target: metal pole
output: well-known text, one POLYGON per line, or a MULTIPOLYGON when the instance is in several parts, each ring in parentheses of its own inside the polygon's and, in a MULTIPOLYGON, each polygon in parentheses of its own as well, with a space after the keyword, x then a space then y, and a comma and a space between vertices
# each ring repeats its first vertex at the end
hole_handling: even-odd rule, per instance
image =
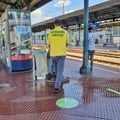
POLYGON ((45 28, 45 44, 47 44, 47 30, 45 28))
POLYGON ((82 74, 86 74, 90 73, 90 69, 88 65, 88 11, 89 7, 88 6, 89 0, 84 0, 84 35, 83 48, 83 64, 81 68, 80 69, 80 73, 82 74))
POLYGON ((78 26, 79 24, 79 47, 80 45, 80 36, 81 28, 81 24, 79 22, 78 26))
POLYGON ((64 1, 63 3, 63 16, 64 14, 64 1))

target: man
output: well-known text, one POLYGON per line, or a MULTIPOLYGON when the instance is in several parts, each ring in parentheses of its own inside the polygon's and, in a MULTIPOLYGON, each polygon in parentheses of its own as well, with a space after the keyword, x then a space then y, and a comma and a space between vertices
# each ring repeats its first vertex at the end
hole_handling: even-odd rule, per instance
POLYGON ((54 26, 55 28, 51 30, 49 34, 48 35, 48 39, 47 44, 49 45, 50 51, 50 55, 52 58, 53 64, 55 69, 56 79, 54 87, 54 93, 59 93, 62 85, 61 83, 63 79, 64 63, 65 63, 66 53, 66 48, 69 42, 68 34, 67 31, 62 28, 62 24, 61 20, 57 19, 56 19, 54 23, 54 26))
POLYGON ((89 34, 88 32, 88 61, 90 57, 90 68, 91 72, 93 69, 93 65, 95 50, 95 43, 98 44, 98 39, 97 35, 93 32, 93 28, 91 27, 89 27, 88 30, 89 34))

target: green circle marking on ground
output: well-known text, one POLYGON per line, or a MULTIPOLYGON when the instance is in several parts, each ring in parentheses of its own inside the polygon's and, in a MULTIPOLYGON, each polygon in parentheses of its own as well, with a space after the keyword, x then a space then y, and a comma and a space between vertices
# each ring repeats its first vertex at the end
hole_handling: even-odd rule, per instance
POLYGON ((61 108, 73 108, 77 106, 78 106, 79 102, 75 99, 71 98, 61 98, 60 100, 59 98, 56 102, 56 105, 60 107, 61 108))

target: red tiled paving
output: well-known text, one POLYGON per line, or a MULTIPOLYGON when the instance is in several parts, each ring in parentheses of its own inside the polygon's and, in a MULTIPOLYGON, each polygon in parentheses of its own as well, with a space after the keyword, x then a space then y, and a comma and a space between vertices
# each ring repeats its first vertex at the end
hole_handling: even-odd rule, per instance
POLYGON ((66 61, 65 68, 65 76, 68 76, 70 79, 69 83, 64 83, 62 91, 58 94, 54 94, 53 91, 53 85, 54 83, 49 84, 44 82, 46 81, 44 80, 38 80, 36 85, 33 79, 32 71, 21 73, 14 73, 10 74, 6 72, 2 64, 0 64, 0 85, 4 84, 7 86, 2 87, 1 85, 0 88, 0 120, 120 120, 120 95, 106 90, 109 88, 113 89, 117 91, 120 91, 120 70, 112 68, 99 65, 95 65, 92 73, 88 75, 80 75, 79 73, 79 69, 81 65, 81 62, 67 59, 66 61), (79 105, 77 107, 69 109, 63 109, 58 107, 55 103, 59 98, 63 98, 64 97, 68 97, 73 98, 79 101, 79 105))

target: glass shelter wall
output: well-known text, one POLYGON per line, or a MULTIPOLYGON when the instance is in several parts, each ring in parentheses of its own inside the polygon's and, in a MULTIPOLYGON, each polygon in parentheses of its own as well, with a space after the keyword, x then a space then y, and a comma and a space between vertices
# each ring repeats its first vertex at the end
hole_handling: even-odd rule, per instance
POLYGON ((8 68, 11 71, 21 71, 25 70, 32 69, 32 51, 31 53, 32 47, 32 39, 31 28, 30 11, 19 10, 15 9, 9 9, 5 11, 6 17, 4 21, 6 22, 2 23, 1 24, 2 28, 3 27, 1 36, 2 36, 0 41, 1 41, 2 50, 1 54, 1 58, 3 62, 8 68))

